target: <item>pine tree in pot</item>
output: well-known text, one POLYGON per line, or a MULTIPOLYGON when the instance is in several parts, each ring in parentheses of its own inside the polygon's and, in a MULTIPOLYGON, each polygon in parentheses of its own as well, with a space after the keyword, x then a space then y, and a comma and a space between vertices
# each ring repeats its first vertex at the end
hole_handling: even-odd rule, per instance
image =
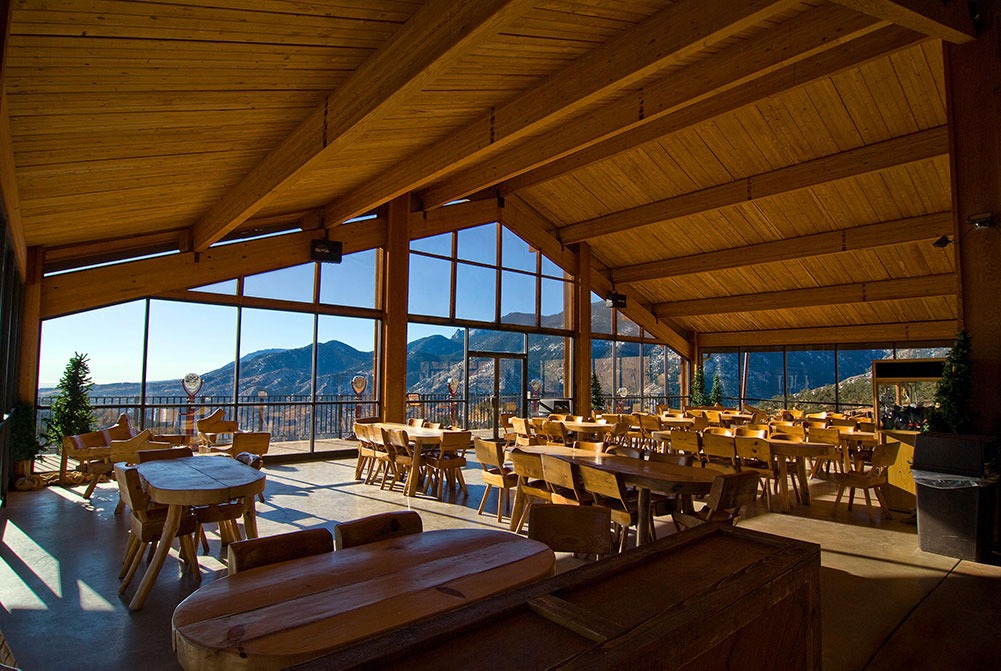
POLYGON ((705 387, 705 379, 704 370, 701 362, 696 368, 691 384, 689 395, 689 405, 697 407, 708 405, 708 400, 705 387))
POLYGON ((958 333, 944 364, 942 377, 937 384, 935 397, 936 408, 931 418, 931 428, 935 431, 954 433, 970 433, 972 418, 968 406, 972 388, 971 355, 971 346, 969 334, 964 330, 958 333))
POLYGON ((95 418, 89 397, 89 392, 93 385, 86 354, 75 353, 70 359, 57 386, 61 393, 52 401, 52 417, 47 421, 45 437, 49 445, 61 447, 63 436, 76 435, 92 431, 95 418))
POLYGON ((10 455, 14 465, 13 478, 32 476, 34 460, 43 448, 39 441, 36 426, 35 408, 32 403, 25 401, 19 401, 15 406, 8 420, 9 424, 10 455))
POLYGON ((714 374, 712 387, 709 395, 708 404, 721 407, 724 393, 720 377, 717 370, 714 374))
POLYGON ((603 412, 606 401, 604 393, 599 379, 596 372, 592 372, 591 383, 591 404, 592 412, 603 412))

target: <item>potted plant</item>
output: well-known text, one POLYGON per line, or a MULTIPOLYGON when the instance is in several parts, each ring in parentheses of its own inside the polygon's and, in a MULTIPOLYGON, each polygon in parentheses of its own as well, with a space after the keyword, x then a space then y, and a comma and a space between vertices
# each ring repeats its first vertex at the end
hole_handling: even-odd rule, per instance
POLYGON ((9 440, 11 458, 14 464, 14 479, 31 476, 33 472, 33 463, 38 454, 42 451, 43 447, 39 441, 36 429, 34 404, 26 401, 19 401, 15 406, 8 420, 10 427, 9 440))
POLYGON ((689 405, 696 407, 707 406, 708 400, 705 385, 705 379, 703 366, 700 362, 696 368, 690 385, 689 398, 689 405))
POLYGON ((603 412, 606 400, 601 384, 596 372, 592 372, 591 383, 591 401, 592 413, 599 412, 603 412))
POLYGON ((70 359, 57 386, 60 392, 52 403, 52 417, 47 422, 45 435, 48 443, 61 448, 63 436, 76 435, 91 432, 95 419, 89 396, 89 392, 93 385, 91 378, 86 354, 75 353, 70 359))

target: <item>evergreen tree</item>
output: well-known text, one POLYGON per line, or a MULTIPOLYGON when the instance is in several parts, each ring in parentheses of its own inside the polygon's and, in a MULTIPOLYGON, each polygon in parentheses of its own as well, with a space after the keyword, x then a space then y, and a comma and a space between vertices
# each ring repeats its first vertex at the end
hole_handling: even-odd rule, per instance
POLYGON ((89 397, 89 391, 93 386, 86 354, 75 353, 70 359, 57 386, 61 393, 52 401, 52 416, 46 423, 46 438, 49 444, 59 446, 63 436, 85 433, 92 430, 95 418, 89 397))
POLYGON ((591 385, 591 405, 593 413, 604 410, 606 399, 599 379, 595 372, 592 372, 591 385))
POLYGON ((689 394, 689 404, 693 406, 703 406, 708 405, 708 400, 705 387, 704 369, 701 363, 697 365, 690 387, 689 394))
POLYGON ((723 395, 723 389, 720 377, 717 370, 714 374, 712 388, 708 400, 708 405, 722 405, 723 395))
POLYGON ((972 419, 969 412, 968 403, 972 391, 971 352, 970 336, 965 329, 958 333, 944 364, 943 375, 937 384, 935 398, 938 410, 932 415, 932 426, 934 430, 956 433, 969 432, 972 419))

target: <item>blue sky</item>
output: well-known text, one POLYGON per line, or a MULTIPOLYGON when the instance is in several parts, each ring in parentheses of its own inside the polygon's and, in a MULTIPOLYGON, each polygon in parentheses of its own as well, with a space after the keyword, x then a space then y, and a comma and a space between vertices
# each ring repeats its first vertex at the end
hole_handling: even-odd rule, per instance
MULTIPOLYGON (((43 322, 39 377, 40 387, 54 387, 73 352, 87 353, 95 383, 137 382, 142 376, 145 301, 140 300, 43 322)), ((150 304, 148 380, 180 379, 187 372, 205 373, 235 360, 237 308, 153 299, 150 304)), ((244 308, 240 348, 241 356, 262 349, 303 347, 313 341, 313 315, 244 308)), ((361 307, 375 306, 375 251, 346 255, 342 264, 321 264, 320 299, 323 303, 361 307)), ((244 295, 308 302, 312 300, 314 267, 312 263, 245 278, 244 295)), ((411 313, 447 316, 449 276, 427 271, 428 266, 448 268, 445 261, 412 256, 411 289, 411 313)), ((496 272, 460 263, 457 294, 457 317, 493 321, 496 272)), ((320 315, 318 327, 318 341, 340 340, 364 352, 373 350, 373 321, 320 315)), ((458 258, 486 263, 496 262, 496 225, 492 224, 458 232, 458 258)), ((514 311, 534 312, 534 279, 504 270, 501 315, 514 311)), ((512 233, 503 228, 502 263, 505 268, 535 270, 536 253, 512 233)), ((563 310, 562 281, 543 278, 542 314, 553 314, 563 310)), ((413 249, 451 255, 451 233, 414 242, 413 249)), ((434 334, 451 335, 456 329, 411 323, 408 330, 409 341, 434 334)), ((202 288, 217 293, 235 294, 236 280, 202 288)), ((561 275, 557 266, 543 257, 543 274, 561 275)))

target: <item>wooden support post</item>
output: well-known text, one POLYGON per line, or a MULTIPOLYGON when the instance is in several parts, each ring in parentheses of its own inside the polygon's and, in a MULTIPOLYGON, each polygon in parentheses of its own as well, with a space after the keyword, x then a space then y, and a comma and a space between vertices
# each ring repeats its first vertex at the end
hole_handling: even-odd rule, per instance
POLYGON ((1001 388, 997 383, 1001 375, 1001 310, 997 309, 1001 286, 1001 57, 999 53, 1001 11, 997 2, 981 3, 983 29, 978 39, 962 45, 944 44, 948 122, 950 135, 957 259, 961 284, 960 299, 960 318, 971 339, 973 387, 976 391, 971 400, 975 432, 996 435, 1001 429, 1001 388), (971 223, 976 215, 993 214, 991 226, 977 227, 971 223))
POLYGON ((384 319, 382 323, 381 356, 381 381, 380 390, 383 418, 389 422, 405 422, 406 373, 407 359, 407 327, 409 280, 409 229, 410 197, 408 193, 393 200, 388 204, 386 241, 383 251, 382 278, 384 319))
POLYGON ((40 344, 40 326, 42 263, 41 247, 32 247, 27 250, 27 262, 23 301, 18 372, 18 395, 21 400, 35 402, 37 393, 40 344))
POLYGON ((577 271, 575 289, 574 321, 573 325, 574 333, 573 400, 574 414, 588 416, 591 412, 591 280, 591 261, 590 246, 586 243, 579 243, 573 247, 577 260, 577 271))

